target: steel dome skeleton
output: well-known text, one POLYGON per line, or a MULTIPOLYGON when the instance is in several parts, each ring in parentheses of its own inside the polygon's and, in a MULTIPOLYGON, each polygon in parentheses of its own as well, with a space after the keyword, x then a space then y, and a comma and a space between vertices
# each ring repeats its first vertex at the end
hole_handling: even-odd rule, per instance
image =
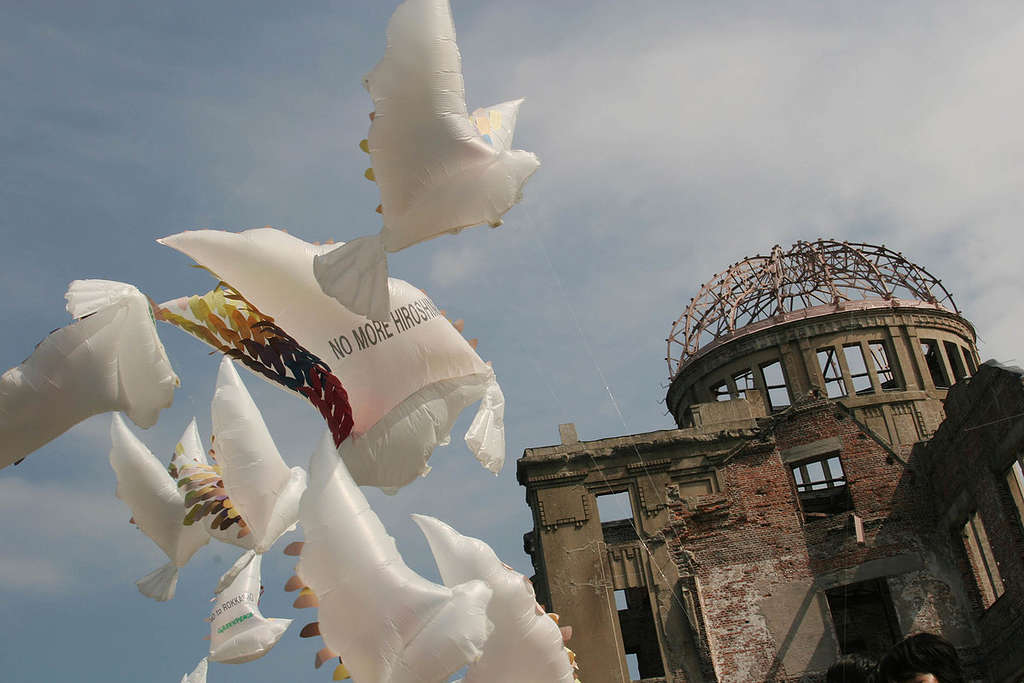
POLYGON ((927 305, 960 313, 950 294, 938 279, 899 253, 878 245, 821 239, 813 242, 798 241, 787 252, 776 244, 768 256, 758 255, 744 259, 711 278, 673 324, 667 342, 667 359, 671 380, 692 360, 711 347, 732 337, 740 330, 759 323, 782 322, 788 314, 814 309, 813 315, 838 311, 849 302, 872 302, 876 305, 927 305))

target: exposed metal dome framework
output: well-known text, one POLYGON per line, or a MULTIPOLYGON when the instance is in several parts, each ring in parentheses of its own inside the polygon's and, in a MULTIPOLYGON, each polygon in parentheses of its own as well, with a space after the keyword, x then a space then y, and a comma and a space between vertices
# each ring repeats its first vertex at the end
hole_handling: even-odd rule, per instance
POLYGON ((878 245, 821 239, 814 242, 797 242, 786 252, 776 244, 768 256, 757 255, 738 262, 708 281, 673 325, 669 336, 667 360, 671 379, 696 356, 745 330, 752 331, 783 322, 792 317, 810 317, 855 307, 926 305, 959 313, 951 296, 939 280, 898 253, 878 245))

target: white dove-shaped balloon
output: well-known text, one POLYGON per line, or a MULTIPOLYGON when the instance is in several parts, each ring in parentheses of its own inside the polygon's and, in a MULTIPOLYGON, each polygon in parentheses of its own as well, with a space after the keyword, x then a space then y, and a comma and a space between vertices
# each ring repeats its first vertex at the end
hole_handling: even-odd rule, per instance
POLYGON ((261 555, 253 558, 234 576, 222 578, 223 588, 218 590, 209 618, 211 630, 209 660, 224 663, 244 663, 261 657, 271 650, 291 623, 292 619, 265 618, 257 607, 261 591, 260 569, 261 555))
POLYGON ((468 113, 459 53, 449 0, 406 0, 396 10, 388 23, 386 54, 364 80, 375 106, 366 148, 373 162, 367 176, 379 184, 383 230, 376 236, 359 238, 315 259, 314 270, 322 289, 356 313, 384 321, 389 313, 386 254, 444 234, 483 223, 500 226, 502 215, 520 200, 523 185, 540 164, 533 153, 510 149, 520 99, 468 113))
POLYGON ((481 581, 469 581, 450 588, 431 583, 411 570, 404 562, 393 541, 336 454, 327 433, 310 461, 310 481, 300 507, 300 521, 305 537, 295 575, 319 600, 319 632, 332 656, 339 656, 353 680, 380 683, 439 683, 464 666, 478 659, 493 627, 485 614, 493 592, 481 581))
POLYGON ((248 343, 261 334, 245 327, 249 303, 331 370, 347 392, 354 421, 350 437, 340 442, 338 450, 359 485, 374 485, 391 494, 429 471, 428 460, 436 446, 446 442, 457 416, 477 400, 482 403, 464 439, 481 464, 496 475, 504 463, 504 398, 490 366, 483 361, 457 329, 422 291, 401 280, 389 279, 392 309, 387 322, 374 322, 355 314, 321 291, 312 275, 312 259, 330 247, 310 244, 279 230, 264 228, 235 233, 210 230, 188 231, 158 241, 186 254, 237 291, 246 301, 211 296, 182 298, 160 304, 160 312, 169 320, 209 344, 222 334, 220 348, 231 348, 231 338, 241 337, 248 343), (203 319, 195 317, 202 303, 203 319))
MULTIPOLYGON (((110 431, 112 444, 109 459, 117 478, 117 496, 132 509, 132 521, 165 552, 170 562, 136 582, 141 593, 158 601, 166 601, 174 596, 179 571, 199 549, 210 540, 204 528, 197 526, 189 527, 181 524, 185 512, 183 495, 179 490, 176 480, 140 440, 128 429, 120 415, 114 414, 110 431)), ((172 471, 184 465, 185 454, 178 449, 169 465, 172 471)))
POLYGON ((469 667, 464 679, 465 683, 521 683, 527 681, 550 683, 573 683, 575 676, 571 653, 563 646, 563 635, 553 615, 546 614, 536 601, 533 587, 525 576, 505 565, 488 545, 479 539, 463 536, 446 524, 432 517, 414 514, 413 518, 426 536, 445 585, 457 585, 474 579, 483 581, 494 593, 486 614, 494 626, 494 631, 486 643, 481 658, 469 667))
POLYGON ((148 299, 132 285, 104 280, 75 280, 66 293, 67 309, 76 322, 53 332, 41 342, 25 362, 0 376, 0 469, 18 461, 88 417, 106 412, 121 411, 140 427, 148 428, 156 423, 160 410, 171 406, 174 388, 180 385, 157 334, 148 299))
MULTIPOLYGON (((306 485, 306 470, 297 466, 289 469, 281 457, 260 413, 229 358, 225 357, 221 363, 211 410, 213 436, 212 443, 217 465, 211 467, 197 462, 179 471, 179 483, 186 491, 184 521, 189 525, 200 522, 214 538, 249 550, 225 576, 216 590, 220 590, 257 555, 265 552, 287 531, 293 528, 297 520, 299 500, 306 485)), ((193 430, 184 436, 180 445, 196 461, 194 454, 202 449, 197 433, 193 430)))

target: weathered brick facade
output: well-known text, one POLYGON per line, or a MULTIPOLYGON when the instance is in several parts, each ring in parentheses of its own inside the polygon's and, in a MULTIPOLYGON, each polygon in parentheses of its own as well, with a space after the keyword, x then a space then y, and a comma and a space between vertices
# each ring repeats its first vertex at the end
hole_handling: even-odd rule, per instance
POLYGON ((535 529, 526 536, 539 596, 577 630, 574 641, 584 681, 630 681, 625 660, 631 651, 651 675, 644 681, 814 681, 844 651, 883 651, 891 642, 917 631, 938 632, 957 644, 973 680, 1019 681, 1024 669, 1024 527, 1006 476, 1024 452, 1024 386, 1019 373, 987 364, 948 391, 947 417, 931 438, 914 446, 896 442, 862 422, 864 412, 812 389, 787 408, 770 414, 755 390, 738 400, 691 405, 699 426, 588 442, 579 441, 570 425, 563 426, 563 445, 526 450, 517 469, 535 517, 535 529), (1000 583, 999 596, 983 594, 978 559, 972 562, 962 531, 971 513, 981 516, 1000 583), (825 461, 841 472, 822 509, 821 492, 801 491, 795 470, 825 461), (628 491, 631 520, 607 523, 597 513, 599 495, 628 491), (627 606, 615 607, 615 593, 629 594, 627 606))
MULTIPOLYGON (((894 616, 893 633, 870 644, 881 650, 901 634, 924 630, 943 633, 959 642, 975 643, 964 590, 945 536, 938 532, 929 480, 853 417, 839 402, 812 397, 765 421, 760 437, 738 452, 724 469, 724 494, 683 499, 671 492, 672 525, 666 531, 668 546, 682 569, 695 577, 718 681, 796 680, 824 671, 850 645, 841 642, 829 607, 829 593, 841 600, 846 587, 876 581, 887 598, 894 616), (852 509, 805 519, 789 464, 817 453, 835 454, 842 463, 852 509), (858 542, 854 515, 863 523, 863 542, 858 542)), ((869 630, 883 627, 868 623, 869 630)))

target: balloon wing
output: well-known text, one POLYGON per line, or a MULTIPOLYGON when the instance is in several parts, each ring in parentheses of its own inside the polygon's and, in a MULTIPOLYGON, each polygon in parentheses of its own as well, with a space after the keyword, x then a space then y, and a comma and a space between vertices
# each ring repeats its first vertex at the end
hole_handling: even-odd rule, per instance
MULTIPOLYGON (((215 394, 211 406, 213 429, 211 453, 217 464, 194 463, 180 469, 178 484, 185 492, 184 504, 188 511, 183 521, 187 525, 199 523, 216 539, 250 550, 253 554, 265 552, 284 533, 294 527, 298 513, 298 503, 306 484, 305 471, 300 467, 288 468, 281 457, 260 413, 229 358, 225 357, 221 362, 215 394)), ((197 434, 186 440, 192 443, 185 452, 202 448, 197 434)), ((229 579, 235 575, 229 571, 229 579)))
POLYGON ((226 663, 244 663, 261 657, 272 649, 293 620, 287 619, 266 618, 259 612, 258 601, 261 593, 260 576, 261 556, 257 555, 250 560, 216 596, 210 616, 211 641, 209 660, 226 663))
POLYGON ((536 602, 534 590, 528 579, 503 563, 489 546, 481 540, 463 536, 446 524, 432 517, 414 514, 413 518, 426 536, 445 585, 451 586, 476 579, 485 582, 494 592, 487 611, 488 618, 494 623, 494 631, 485 645, 482 657, 470 666, 464 679, 465 683, 519 683, 523 681, 542 681, 554 683, 572 683, 576 680, 574 672, 574 655, 564 647, 562 633, 556 621, 557 616, 547 614, 536 602))
POLYGON ((156 332, 148 299, 132 285, 98 280, 79 280, 71 283, 67 294, 68 310, 78 320, 46 337, 25 362, 0 376, 0 468, 15 463, 88 417, 105 412, 121 411, 140 427, 147 428, 155 424, 159 411, 171 405, 174 389, 179 383, 156 332))
POLYGON ((482 402, 467 436, 467 444, 485 467, 496 474, 504 464, 504 401, 492 370, 422 291, 400 280, 389 280, 392 310, 387 321, 377 322, 355 314, 321 292, 311 272, 312 257, 328 248, 307 243, 278 230, 266 228, 235 233, 206 230, 181 233, 159 240, 192 258, 231 286, 202 297, 183 298, 161 304, 157 315, 239 360, 273 382, 305 394, 325 418, 353 476, 360 485, 375 485, 391 493, 430 471, 427 462, 435 446, 445 441, 459 413, 474 402, 482 402))
POLYGON ((346 391, 325 363, 304 348, 293 338, 223 281, 216 289, 202 296, 183 297, 163 304, 156 310, 160 319, 178 327, 233 358, 272 383, 303 395, 315 406, 328 424, 336 444, 340 444, 351 432, 353 425, 352 408, 346 391))
POLYGON ((478 658, 492 628, 485 614, 492 592, 482 581, 471 581, 448 588, 427 581, 406 566, 394 543, 332 447, 326 434, 310 461, 310 483, 300 506, 300 520, 305 536, 296 573, 305 593, 318 598, 319 616, 318 631, 328 648, 327 658, 338 655, 355 680, 388 683, 437 683, 478 658))
POLYGON ((520 99, 468 114, 460 59, 449 0, 407 0, 396 9, 388 24, 386 54, 364 80, 375 107, 366 147, 372 158, 372 169, 366 174, 380 186, 383 228, 379 236, 356 240, 316 258, 314 273, 323 290, 357 313, 375 320, 386 320, 389 311, 385 255, 439 235, 483 223, 498 227, 503 214, 520 200, 523 185, 540 164, 534 154, 510 148, 520 99))
POLYGON ((170 562, 137 582, 138 589, 145 595, 159 601, 169 600, 173 597, 178 576, 178 569, 186 564, 195 552, 210 540, 202 528, 183 526, 182 521, 184 510, 184 497, 179 491, 171 474, 127 427, 118 413, 112 419, 110 462, 117 476, 117 496, 131 507, 133 522, 164 551, 170 562))
POLYGON ((214 452, 221 467, 224 487, 235 511, 239 514, 253 534, 254 550, 259 553, 264 552, 297 521, 299 500, 306 485, 306 474, 302 467, 288 468, 277 449, 259 410, 241 381, 230 358, 226 357, 221 362, 215 395, 211 406, 214 452))

